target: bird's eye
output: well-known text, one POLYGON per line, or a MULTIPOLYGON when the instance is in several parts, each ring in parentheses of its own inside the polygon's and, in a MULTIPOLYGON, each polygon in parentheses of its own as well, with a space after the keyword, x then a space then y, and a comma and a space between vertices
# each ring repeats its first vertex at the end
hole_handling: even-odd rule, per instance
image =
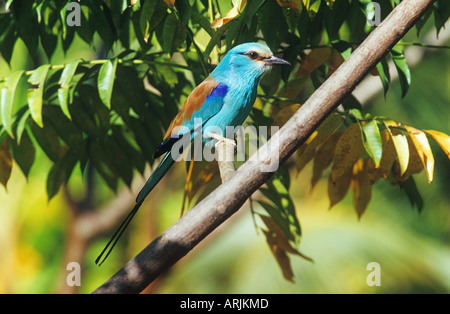
POLYGON ((252 51, 248 53, 247 54, 247 55, 250 59, 255 60, 257 59, 259 55, 257 55, 259 54, 253 51, 252 51))

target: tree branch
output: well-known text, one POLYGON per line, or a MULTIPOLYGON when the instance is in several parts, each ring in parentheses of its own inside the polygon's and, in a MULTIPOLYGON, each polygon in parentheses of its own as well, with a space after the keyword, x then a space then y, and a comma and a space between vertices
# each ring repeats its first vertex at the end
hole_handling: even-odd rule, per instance
POLYGON ((317 89, 298 111, 265 145, 222 184, 149 245, 93 293, 138 293, 162 273, 185 255, 210 233, 239 209, 245 202, 274 172, 266 172, 272 163, 273 156, 279 156, 279 163, 285 162, 332 111, 338 107, 344 99, 379 61, 407 32, 435 0, 403 0, 390 14, 366 39, 342 65, 317 89))

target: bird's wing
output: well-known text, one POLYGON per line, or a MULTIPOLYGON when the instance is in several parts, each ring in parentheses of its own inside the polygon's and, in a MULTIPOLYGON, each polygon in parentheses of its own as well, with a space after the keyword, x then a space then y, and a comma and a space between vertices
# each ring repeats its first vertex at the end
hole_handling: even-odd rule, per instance
POLYGON ((154 155, 155 159, 171 149, 175 142, 182 137, 183 133, 179 132, 181 126, 188 128, 191 133, 194 129, 194 119, 201 119, 202 124, 204 124, 212 117, 219 112, 223 105, 223 101, 228 89, 227 85, 219 83, 210 76, 194 89, 185 101, 178 114, 172 121, 167 130, 162 144, 158 147, 154 155))
POLYGON ((223 105, 223 100, 228 90, 227 86, 219 83, 212 78, 209 77, 194 89, 184 103, 178 114, 171 123, 166 133, 163 143, 159 146, 154 155, 156 158, 167 152, 163 159, 147 181, 137 197, 135 206, 128 215, 113 235, 103 250, 97 258, 95 262, 100 265, 104 262, 135 215, 146 197, 167 172, 174 163, 170 150, 174 144, 183 134, 177 133, 177 127, 184 126, 188 128, 191 133, 194 129, 194 119, 198 118, 202 119, 203 124, 212 117, 219 112, 223 105))

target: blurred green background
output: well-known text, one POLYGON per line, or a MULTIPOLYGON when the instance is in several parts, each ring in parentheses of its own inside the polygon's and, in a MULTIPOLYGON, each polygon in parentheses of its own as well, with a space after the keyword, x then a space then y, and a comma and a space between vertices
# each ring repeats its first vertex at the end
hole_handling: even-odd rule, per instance
MULTIPOLYGON (((351 195, 330 210, 326 191, 327 182, 323 179, 311 192, 309 185, 311 166, 294 178, 291 188, 302 227, 301 252, 313 259, 314 263, 291 255, 291 261, 295 276, 293 283, 285 280, 262 235, 255 228, 248 204, 146 290, 155 293, 450 293, 450 188, 450 162, 436 144, 430 140, 436 161, 435 180, 428 185, 424 172, 414 176, 425 203, 421 214, 412 208, 406 196, 383 180, 375 184, 371 202, 366 213, 359 221, 353 210, 351 195), (381 286, 368 286, 366 280, 370 272, 366 268, 369 262, 378 262, 381 268, 381 286)), ((44 181, 51 162, 39 150, 28 181, 15 165, 6 189, 0 185, 0 251, 0 293, 57 293, 66 282, 67 271, 62 257, 66 247, 66 228, 71 215, 67 208, 67 201, 62 191, 48 203, 44 181)), ((439 130, 450 135, 450 49, 437 49, 426 53, 418 65, 412 68, 412 83, 407 95, 403 100, 398 82, 393 83, 385 99, 382 93, 365 106, 373 114, 384 115, 419 128, 439 130)), ((147 202, 128 232, 108 261, 100 269, 93 262, 107 241, 107 237, 96 240, 89 248, 81 274, 81 285, 76 292, 90 293, 112 275, 127 261, 136 254, 153 238, 177 220, 180 212, 186 169, 178 164, 161 183, 162 192, 153 203, 147 202)), ((15 46, 11 68, 0 60, 0 76, 6 76, 16 69, 25 69, 31 65, 20 39, 15 46)), ((79 39, 65 56, 61 51, 53 56, 51 63, 58 64, 82 56, 88 60, 94 51, 79 39)), ((101 203, 114 197, 99 177, 95 179, 98 185, 97 203, 101 203)), ((79 168, 71 177, 69 187, 75 194, 83 189, 83 179, 79 168)))

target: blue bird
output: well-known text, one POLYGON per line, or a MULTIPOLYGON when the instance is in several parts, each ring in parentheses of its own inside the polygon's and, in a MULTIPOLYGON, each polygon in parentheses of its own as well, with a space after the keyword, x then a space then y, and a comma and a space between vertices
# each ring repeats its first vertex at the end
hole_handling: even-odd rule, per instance
MULTIPOLYGON (((268 47, 259 43, 245 43, 232 48, 208 77, 194 89, 184 103, 176 117, 172 121, 166 133, 163 141, 154 154, 155 158, 165 155, 138 195, 134 207, 119 227, 96 260, 96 264, 100 265, 109 255, 117 242, 147 196, 175 162, 171 150, 174 144, 187 134, 192 139, 198 131, 194 121, 202 121, 201 130, 205 131, 214 127, 215 133, 219 132, 223 133, 217 135, 222 138, 227 126, 236 127, 241 125, 248 116, 256 98, 257 88, 261 76, 276 65, 290 65, 290 63, 280 58, 274 56, 268 47), (103 260, 99 263, 105 253, 103 260)), ((202 140, 205 145, 211 145, 217 141, 217 136, 204 134, 202 140)))

